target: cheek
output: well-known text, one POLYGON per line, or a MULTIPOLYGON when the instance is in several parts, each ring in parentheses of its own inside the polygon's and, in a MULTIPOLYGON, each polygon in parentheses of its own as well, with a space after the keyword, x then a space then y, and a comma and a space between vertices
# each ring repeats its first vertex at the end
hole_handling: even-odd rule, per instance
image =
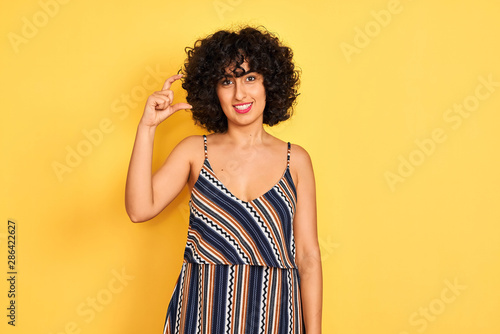
POLYGON ((217 89, 216 93, 220 104, 222 107, 225 103, 225 100, 227 100, 226 96, 228 95, 226 94, 225 94, 224 90, 221 89, 217 89))
POLYGON ((259 100, 264 102, 265 104, 266 98, 266 92, 265 88, 263 84, 259 84, 261 85, 254 85, 256 86, 252 87, 253 91, 253 94, 252 95, 259 100))
POLYGON ((262 89, 260 93, 260 96, 264 103, 266 102, 266 92, 264 88, 262 86, 262 89))

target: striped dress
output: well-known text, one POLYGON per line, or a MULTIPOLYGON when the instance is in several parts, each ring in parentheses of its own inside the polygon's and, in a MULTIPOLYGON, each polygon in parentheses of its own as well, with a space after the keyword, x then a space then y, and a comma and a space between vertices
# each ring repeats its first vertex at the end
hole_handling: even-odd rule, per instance
POLYGON ((290 143, 288 143, 287 166, 281 178, 269 191, 257 198, 248 202, 238 199, 218 180, 208 160, 206 135, 204 136, 205 160, 191 194, 189 227, 182 268, 168 307, 163 333, 196 334, 200 333, 223 334, 265 334, 289 334, 304 333, 300 294, 300 281, 295 259, 295 247, 292 223, 296 207, 296 191, 289 168, 290 156, 290 143))

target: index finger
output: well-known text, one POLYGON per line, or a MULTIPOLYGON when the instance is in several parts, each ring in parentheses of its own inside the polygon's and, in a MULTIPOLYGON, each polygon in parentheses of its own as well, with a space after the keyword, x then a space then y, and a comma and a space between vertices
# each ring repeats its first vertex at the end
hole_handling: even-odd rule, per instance
POLYGON ((164 84, 162 88, 162 90, 166 90, 170 89, 171 86, 173 82, 179 79, 184 75, 182 74, 178 74, 173 76, 172 76, 167 79, 164 84))

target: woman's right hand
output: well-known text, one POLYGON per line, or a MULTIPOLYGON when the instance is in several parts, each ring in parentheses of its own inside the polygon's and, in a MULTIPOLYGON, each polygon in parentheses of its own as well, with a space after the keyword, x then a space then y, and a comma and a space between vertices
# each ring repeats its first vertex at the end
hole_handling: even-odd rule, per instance
POLYGON ((182 109, 192 109, 191 105, 187 103, 178 103, 174 105, 171 105, 174 97, 174 93, 170 88, 173 82, 179 79, 184 75, 179 74, 172 76, 166 80, 161 91, 157 91, 150 95, 147 100, 143 115, 139 123, 151 127, 155 127, 157 126, 175 112, 182 109))

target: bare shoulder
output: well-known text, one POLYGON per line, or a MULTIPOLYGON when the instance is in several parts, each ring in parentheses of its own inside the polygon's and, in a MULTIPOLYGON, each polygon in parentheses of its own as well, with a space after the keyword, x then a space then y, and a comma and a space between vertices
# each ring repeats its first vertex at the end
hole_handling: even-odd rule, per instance
POLYGON ((191 147, 200 146, 203 148, 203 136, 201 135, 193 135, 186 137, 179 142, 177 146, 181 146, 187 148, 187 147, 191 147))
POLYGON ((169 155, 166 161, 166 165, 171 166, 174 164, 178 164, 186 166, 190 169, 202 163, 203 162, 204 154, 203 136, 198 135, 193 135, 185 138, 180 141, 173 149, 169 155))
POLYGON ((202 135, 191 135, 181 140, 175 147, 173 151, 176 151, 177 153, 186 154, 187 156, 191 156, 195 158, 199 153, 203 153, 204 150, 203 137, 202 135))
POLYGON ((310 156, 306 149, 299 145, 295 144, 291 144, 290 155, 290 170, 292 174, 292 177, 296 185, 298 186, 301 180, 314 180, 312 161, 310 156))
POLYGON ((306 149, 305 150, 302 146, 295 144, 291 144, 290 156, 290 162, 294 164, 299 168, 303 168, 308 166, 312 166, 312 162, 309 154, 306 149))
POLYGON ((192 135, 185 138, 179 142, 172 152, 172 154, 178 155, 179 157, 189 165, 189 171, 188 184, 191 189, 198 176, 203 164, 205 156, 204 151, 204 139, 202 135, 192 135))

